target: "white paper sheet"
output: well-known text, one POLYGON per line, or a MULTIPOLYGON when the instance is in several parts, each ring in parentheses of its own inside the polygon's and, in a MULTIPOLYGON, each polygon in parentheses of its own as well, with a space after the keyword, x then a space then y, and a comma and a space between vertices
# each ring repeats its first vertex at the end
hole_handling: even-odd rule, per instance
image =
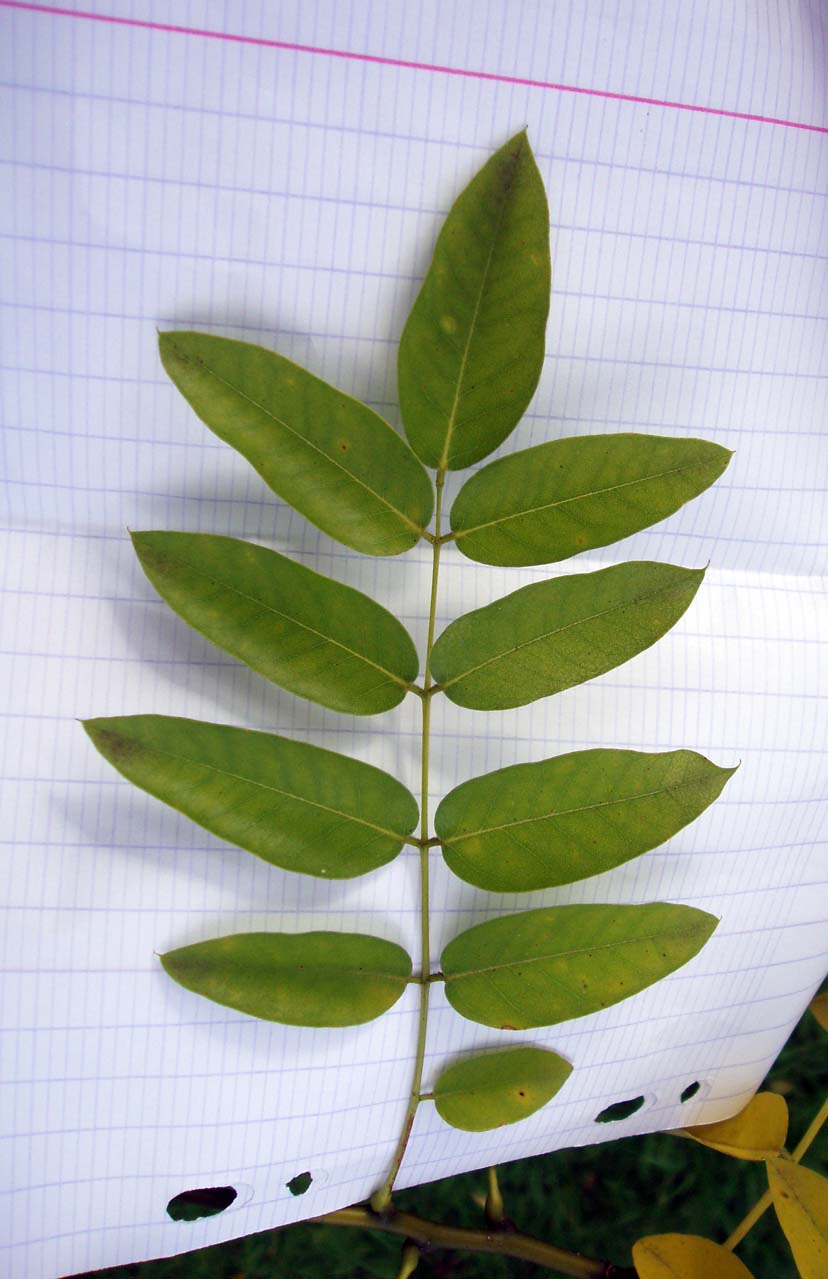
MULTIPOLYGON (((473 774, 586 746, 697 750, 740 770, 714 807, 660 850, 569 889, 499 899, 461 884, 433 859, 433 953, 463 926, 504 912, 557 902, 674 900, 700 905, 723 919, 712 941, 685 970, 607 1012, 522 1038, 568 1055, 577 1067, 562 1093, 527 1122, 492 1134, 459 1134, 421 1105, 400 1185, 552 1149, 722 1117, 742 1106, 760 1081, 828 967, 826 820, 826 335, 826 25, 820 6, 802 2, 561 4, 332 2, 218 4, 112 0, 56 8, 0 2, 3 111, 0 245, 3 451, 3 841, 6 854, 2 1071, 5 1273, 40 1279, 187 1250, 362 1200, 385 1172, 405 1111, 416 1031, 416 991, 373 1024, 343 1032, 284 1029, 228 1012, 174 986, 159 969, 158 951, 229 931, 323 927, 370 931, 418 950, 417 873, 410 855, 363 880, 323 883, 278 871, 212 837, 120 779, 88 745, 78 718, 155 710, 282 732, 377 763, 418 789, 416 705, 365 721, 334 715, 270 686, 192 633, 155 595, 132 554, 126 528, 175 528, 249 536, 370 593, 402 618, 423 650, 428 570, 424 551, 380 562, 351 555, 277 501, 245 463, 206 431, 165 378, 156 355, 155 328, 190 326, 271 345, 375 406, 395 423, 395 346, 446 208, 491 150, 526 124, 550 197, 554 275, 546 368, 531 410, 502 452, 568 434, 630 429, 710 438, 737 450, 722 481, 666 523, 562 569, 577 572, 637 556, 711 568, 691 610, 659 645, 601 679, 516 711, 486 715, 435 703, 432 802, 473 774), (232 1209, 200 1223, 171 1222, 165 1204, 183 1189, 232 1184, 240 1193, 232 1209), (614 1129, 592 1122, 604 1105, 643 1093, 647 1105, 614 1129), (314 1183, 297 1199, 285 1183, 307 1169, 314 1183), (703 1088, 683 1107, 678 1095, 694 1079, 703 1088)), ((448 550, 441 582, 440 624, 548 572, 479 567, 448 550)), ((435 987, 425 1084, 457 1053, 516 1040, 460 1020, 435 987)))

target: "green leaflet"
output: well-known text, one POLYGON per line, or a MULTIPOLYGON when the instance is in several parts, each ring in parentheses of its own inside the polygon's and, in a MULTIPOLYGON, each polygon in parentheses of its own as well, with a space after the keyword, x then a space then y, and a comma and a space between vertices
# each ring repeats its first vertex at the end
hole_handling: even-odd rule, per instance
POLYGON ((434 1099, 438 1114, 451 1126, 466 1131, 485 1131, 522 1120, 541 1108, 558 1092, 572 1072, 571 1064, 550 1050, 529 1046, 487 1053, 463 1059, 447 1068, 440 1076, 434 1088, 434 1099))
POLYGON ((170 532, 144 532, 131 535, 141 564, 154 586, 179 615, 215 643, 282 687, 338 711, 363 715, 385 711, 401 703, 418 672, 419 661, 413 642, 403 626, 385 609, 365 595, 258 545, 228 537, 170 532))
POLYGON ((643 905, 576 905, 553 907, 493 919, 469 929, 448 944, 441 955, 446 994, 451 1006, 465 1018, 496 1028, 518 1030, 549 1025, 604 1009, 635 994, 687 963, 709 939, 718 922, 712 915, 688 906, 659 903, 643 905))
POLYGON ((726 467, 733 453, 719 445, 696 439, 674 439, 638 434, 609 434, 555 440, 494 461, 471 477, 462 488, 451 510, 451 525, 458 548, 472 560, 503 566, 532 565, 559 561, 586 550, 609 545, 665 518, 712 484, 726 467))
POLYGON ((326 533, 354 549, 372 555, 395 555, 417 544, 433 510, 433 487, 427 474, 402 438, 375 412, 285 358, 256 345, 194 332, 163 332, 159 338, 161 358, 167 373, 207 426, 246 457, 273 490, 326 533))
POLYGON ((337 753, 275 735, 194 720, 155 715, 138 715, 85 721, 84 727, 99 751, 128 780, 182 812, 213 833, 285 869, 333 879, 362 875, 393 860, 417 822, 418 806, 412 795, 396 779, 372 766, 337 753))
POLYGON ((400 340, 398 367, 399 398, 405 430, 414 451, 429 467, 455 469, 469 466, 495 449, 515 427, 533 395, 542 369, 550 284, 549 221, 544 188, 525 133, 518 134, 490 158, 455 202, 438 237, 431 265, 400 340))
POLYGON ((581 751, 534 763, 511 766, 463 783, 443 799, 435 814, 435 827, 447 864, 461 879, 493 893, 529 891, 570 883, 613 868, 664 842, 696 817, 714 801, 735 769, 719 768, 699 754, 685 750, 654 754, 625 750, 597 749, 581 751))
POLYGON ((266 1020, 308 1027, 332 1027, 358 1025, 380 1016, 399 1000, 411 975, 411 961, 406 951, 392 942, 368 935, 319 931, 298 934, 258 933, 231 935, 179 948, 160 956, 166 972, 183 987, 223 1005, 266 1020))
POLYGON ((512 708, 560 691, 607 672, 650 646, 675 624, 692 601, 705 572, 654 562, 632 562, 585 574, 577 574, 528 585, 487 606, 471 612, 451 623, 438 639, 432 651, 431 674, 450 700, 464 707, 486 710, 512 708))

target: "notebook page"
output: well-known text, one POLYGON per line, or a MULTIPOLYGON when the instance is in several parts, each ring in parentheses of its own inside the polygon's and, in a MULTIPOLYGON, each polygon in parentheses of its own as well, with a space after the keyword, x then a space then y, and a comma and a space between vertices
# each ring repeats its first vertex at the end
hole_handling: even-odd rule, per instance
MULTIPOLYGON (((325 928, 376 933, 419 953, 418 866, 408 853, 366 879, 327 883, 281 872, 229 847, 120 779, 86 742, 78 718, 160 711, 282 733, 377 764, 419 790, 418 706, 360 721, 330 713, 269 685, 190 631, 156 596, 134 559, 126 529, 168 528, 246 536, 371 594, 402 620, 423 652, 430 562, 419 548, 391 561, 354 556, 280 503, 243 461, 204 428, 162 373, 155 329, 190 327, 269 345, 368 402, 396 424, 395 346, 450 202, 494 148, 526 125, 550 199, 554 289, 544 373, 529 412, 501 453, 565 435, 625 430, 710 438, 737 451, 717 486, 662 525, 559 569, 582 572, 636 557, 710 568, 693 606, 660 644, 598 680, 519 710, 485 715, 434 702, 430 806, 462 780, 503 766, 597 745, 655 751, 689 747, 739 771, 715 805, 667 844, 628 865, 566 889, 507 897, 477 892, 432 862, 432 955, 470 923, 555 902, 685 901, 722 917, 714 938, 687 968, 604 1013, 520 1037, 572 1059, 572 1077, 550 1105, 515 1127, 477 1136, 447 1129, 427 1103, 419 1108, 400 1186, 552 1149, 720 1118, 740 1108, 757 1086, 826 971, 826 444, 826 39, 818 7, 761 0, 734 6, 666 0, 645 24, 639 6, 366 3, 182 4, 174 9, 144 0, 50 7, 0 2, 3 173, 0 242, 3 464, 3 770, 5 885, 2 1103, 6 1271, 19 1276, 57 1276, 196 1248, 363 1200, 385 1173, 399 1133, 410 1084, 418 1009, 413 988, 384 1018, 344 1032, 270 1026, 198 999, 164 977, 157 953, 224 932, 325 928), (235 1205, 202 1223, 171 1222, 164 1208, 175 1193, 211 1184, 236 1187, 235 1205), (607 1104, 642 1094, 646 1105, 611 1129, 593 1120, 607 1104), (313 1185, 296 1199, 286 1182, 307 1169, 313 1185), (678 1096, 695 1079, 703 1087, 684 1107, 678 1096)), ((445 553, 438 625, 549 573, 545 568, 501 571, 445 553)), ((458 1054, 516 1040, 459 1019, 434 987, 424 1087, 458 1054)))

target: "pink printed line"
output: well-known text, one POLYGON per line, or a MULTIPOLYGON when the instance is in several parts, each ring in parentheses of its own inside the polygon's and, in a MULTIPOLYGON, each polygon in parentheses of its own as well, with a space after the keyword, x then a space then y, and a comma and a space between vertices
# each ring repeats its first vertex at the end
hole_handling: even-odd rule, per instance
POLYGON ((805 131, 828 134, 828 125, 820 125, 763 115, 664 99, 660 99, 496 73, 414 61, 225 32, 68 9, 61 7, 28 3, 23 0, 0 0, 0 7, 47 14, 166 33, 198 37, 398 68, 548 90, 585 96, 773 125, 805 131))

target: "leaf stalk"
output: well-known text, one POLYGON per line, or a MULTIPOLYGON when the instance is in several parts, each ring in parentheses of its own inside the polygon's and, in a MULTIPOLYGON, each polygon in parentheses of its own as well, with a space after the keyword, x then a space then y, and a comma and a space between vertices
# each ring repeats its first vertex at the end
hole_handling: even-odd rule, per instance
POLYGON ((413 1241, 409 1240, 404 1243, 397 1279, 408 1279, 418 1267, 420 1256, 420 1251, 418 1246, 413 1241))
POLYGON ((441 468, 436 476, 435 533, 430 539, 433 549, 429 615, 423 685, 421 693, 422 713, 421 778, 421 835, 417 845, 420 851, 421 931, 421 986, 417 1042, 411 1092, 401 1134, 385 1181, 370 1199, 373 1212, 386 1213, 391 1205, 391 1193, 408 1144, 417 1108, 420 1103, 427 1033, 430 975, 429 851, 432 844, 429 835, 429 762, 431 694, 436 687, 431 684, 430 666, 435 630, 441 541, 440 534, 442 503, 445 470, 441 468))
POLYGON ((506 1220, 505 1209, 498 1178, 497 1168, 493 1166, 487 1172, 488 1189, 484 1209, 486 1220, 490 1226, 497 1228, 503 1228, 506 1220))

